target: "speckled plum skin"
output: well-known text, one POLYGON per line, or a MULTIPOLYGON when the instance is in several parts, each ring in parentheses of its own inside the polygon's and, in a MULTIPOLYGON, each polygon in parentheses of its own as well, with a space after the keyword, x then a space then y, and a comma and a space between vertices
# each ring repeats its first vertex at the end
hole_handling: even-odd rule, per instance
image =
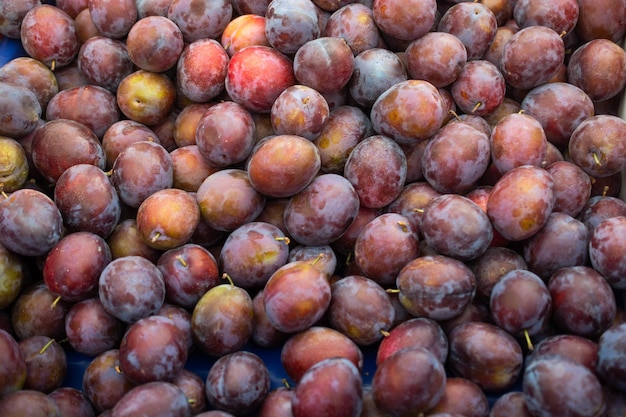
POLYGON ((598 342, 598 361, 596 369, 603 382, 616 389, 622 391, 626 390, 626 366, 622 360, 626 351, 626 324, 620 324, 610 328, 602 334, 598 342))
POLYGON ((439 91, 431 83, 421 80, 406 80, 395 84, 383 92, 372 105, 370 116, 373 128, 377 133, 388 136, 401 144, 412 144, 430 138, 441 126, 445 117, 444 104, 439 91))
POLYGON ((431 30, 436 21, 437 5, 435 0, 421 1, 413 0, 406 2, 400 2, 392 0, 378 0, 373 2, 372 6, 372 10, 374 21, 381 31, 397 39, 411 41, 418 38, 431 30))
POLYGON ((467 50, 459 38, 447 32, 430 32, 411 42, 406 50, 406 56, 407 72, 411 78, 427 80, 437 87, 445 87, 455 81, 467 60, 467 50))
POLYGON ((81 46, 78 52, 77 59, 78 67, 84 75, 91 83, 105 88, 114 93, 122 80, 133 71, 134 67, 128 53, 127 47, 123 41, 102 36, 95 36, 86 40, 81 46))
POLYGON ((447 379, 443 364, 430 351, 420 347, 408 347, 395 352, 377 367, 372 382, 372 394, 376 406, 385 413, 396 416, 417 415, 436 406, 443 396, 447 379))
POLYGON ((143 201, 138 208, 136 218, 138 230, 143 240, 150 246, 156 249, 164 251, 178 247, 189 242, 199 223, 201 218, 200 210, 194 195, 186 191, 174 188, 167 188, 156 191, 143 201))
POLYGON ((76 121, 63 118, 46 122, 42 127, 35 132, 32 143, 31 154, 34 166, 48 182, 54 184, 67 169, 73 166, 81 164, 89 164, 100 169, 105 169, 105 156, 104 151, 98 138, 92 130, 84 124, 76 121))
POLYGON ((626 85, 626 52, 619 44, 607 39, 594 39, 578 47, 572 54, 568 62, 567 71, 568 82, 580 88, 587 93, 593 101, 603 101, 614 97, 620 93, 626 85))
POLYGON ((520 0, 515 3, 512 17, 520 28, 536 25, 548 27, 559 33, 563 32, 568 33, 574 29, 578 21, 579 13, 579 5, 577 0, 560 0, 556 1, 536 0, 520 0))
POLYGON ((22 18, 19 37, 24 48, 30 57, 37 59, 52 68, 59 68, 69 65, 75 57, 80 47, 73 19, 68 14, 58 7, 48 4, 39 4, 31 8, 22 18))
POLYGON ((445 363, 448 353, 448 339, 442 328, 437 321, 424 317, 411 318, 397 325, 382 339, 376 354, 376 364, 379 365, 390 356, 394 353, 404 348, 411 347, 420 347, 429 350, 441 363, 445 363))
POLYGON ((315 89, 323 93, 331 93, 342 89, 349 83, 354 67, 354 56, 348 44, 341 38, 322 36, 307 42, 298 49, 293 58, 293 65, 295 77, 299 83, 315 89))
POLYGON ((467 305, 472 302, 476 289, 476 281, 473 273, 462 261, 442 255, 425 255, 417 258, 410 262, 399 272, 396 282, 399 290, 401 304, 413 315, 417 317, 426 317, 435 320, 447 320, 461 314, 467 305))
POLYGON ((187 347, 183 342, 178 329, 172 320, 166 317, 155 315, 138 320, 129 327, 120 344, 119 353, 120 369, 129 379, 138 384, 143 384, 148 382, 168 380, 182 370, 187 358, 187 347))
POLYGON ((235 284, 244 288, 262 288, 273 273, 287 262, 289 254, 288 240, 282 231, 276 226, 268 223, 253 221, 238 228, 229 234, 222 246, 219 256, 221 270, 229 275, 235 284))
POLYGON ((535 234, 545 225, 552 210, 555 202, 554 187, 554 182, 550 175, 544 168, 528 165, 524 165, 513 169, 504 174, 495 184, 487 204, 487 213, 495 229, 507 240, 516 241, 525 239, 535 234))
POLYGON ((246 163, 247 175, 252 186, 261 193, 269 197, 278 198, 291 197, 305 189, 319 172, 321 165, 321 161, 318 149, 310 140, 298 135, 284 134, 268 137, 256 144, 246 163))
POLYGON ((311 40, 318 38, 321 33, 321 29, 317 7, 311 0, 274 0, 269 3, 265 15, 266 19, 265 28, 265 34, 270 45, 276 50, 284 54, 294 54, 302 45, 311 40))
POLYGON ((331 302, 328 309, 329 320, 332 327, 341 331, 353 340, 360 346, 369 346, 381 340, 384 332, 388 332, 394 323, 395 311, 390 298, 383 287, 374 281, 364 277, 352 275, 344 278, 332 284, 331 289, 331 302))
POLYGON ((335 173, 339 174, 343 173, 344 167, 350 153, 358 142, 371 135, 371 123, 365 112, 358 107, 348 105, 344 105, 335 108, 330 111, 328 118, 322 130, 319 135, 313 142, 317 147, 320 154, 321 164, 320 171, 326 173, 335 173))
POLYGON ((160 16, 150 16, 137 20, 130 29, 126 39, 126 43, 128 50, 128 54, 133 63, 142 69, 154 72, 164 72, 175 66, 184 48, 183 35, 181 31, 175 23, 166 17, 160 16))
POLYGON ((417 232, 408 219, 404 215, 397 213, 383 213, 364 225, 354 244, 354 260, 364 276, 381 285, 386 286, 394 283, 398 274, 403 267, 419 255, 419 244, 417 232))
POLYGON ((95 85, 89 84, 71 88, 61 91, 50 100, 46 108, 46 118, 49 122, 56 119, 70 119, 82 123, 93 131, 98 138, 102 138, 107 128, 112 124, 120 120, 121 114, 117 104, 116 96, 110 91, 103 87, 95 85))
POLYGON ((490 134, 491 158, 495 168, 502 174, 517 166, 524 165, 530 165, 541 166, 546 164, 547 151, 548 145, 546 136, 541 123, 530 114, 526 114, 521 110, 517 112, 513 111, 501 114, 493 123, 490 134))
POLYGON ((539 358, 531 362, 525 369, 522 388, 525 396, 526 408, 535 416, 541 417, 564 416, 578 416, 583 415, 596 417, 604 415, 606 404, 604 398, 602 385, 595 374, 584 366, 558 355, 539 358))
POLYGON ((486 5, 476 2, 471 2, 467 3, 458 3, 449 8, 443 15, 437 25, 437 30, 443 32, 449 33, 458 37, 465 46, 467 51, 467 60, 473 60, 480 59, 488 49, 495 36, 498 27, 496 16, 486 5))
POLYGON ((328 119, 330 111, 327 101, 321 93, 313 88, 303 85, 295 85, 289 87, 280 94, 272 106, 270 116, 272 125, 276 134, 295 134, 313 140, 320 134, 328 119))
POLYGON ((362 395, 363 385, 359 370, 352 362, 344 358, 329 358, 314 365, 304 374, 294 391, 292 402, 293 417, 305 417, 326 413, 348 417, 360 417, 362 408, 362 395))
POLYGON ((462 194, 468 191, 475 185, 485 172, 491 162, 491 150, 489 138, 486 134, 466 123, 449 123, 444 126, 426 143, 420 161, 424 178, 438 193, 453 193, 462 194))
POLYGON ((552 319, 557 325, 568 333, 590 338, 597 337, 610 326, 616 316, 616 300, 611 288, 605 278, 594 269, 588 266, 575 266, 558 269, 548 280, 548 286, 553 302, 553 308, 552 319))
POLYGON ((487 391, 503 391, 513 386, 522 372, 523 364, 523 354, 520 346, 516 339, 503 329, 494 324, 471 321, 455 326, 448 335, 449 345, 448 363, 457 375, 470 379, 487 391))
POLYGON ((383 41, 378 27, 374 21, 372 9, 361 3, 350 3, 344 5, 336 10, 329 16, 325 26, 324 36, 343 38, 352 50, 355 56, 366 50, 373 48, 380 47, 383 41))
POLYGON ((318 321, 326 311, 330 303, 331 293, 331 288, 325 273, 316 268, 307 261, 293 261, 279 268, 270 278, 264 288, 264 303, 268 319, 276 328, 286 333, 295 333, 306 329, 318 321))
POLYGON ((548 221, 540 231, 525 241, 523 251, 525 260, 531 270, 544 279, 548 279, 558 268, 569 266, 586 265, 588 260, 589 232, 582 222, 565 213, 554 212, 549 215, 548 221))
POLYGON ((469 417, 483 417, 489 415, 490 403, 485 392, 474 382, 465 378, 452 376, 447 378, 443 396, 437 405, 428 412, 433 412, 432 416, 446 417, 464 413, 469 417))
POLYGON ((148 141, 140 141, 130 145, 119 154, 112 167, 113 172, 111 178, 113 184, 118 193, 120 200, 130 206, 136 208, 154 192, 172 187, 173 181, 173 169, 170 155, 160 144, 148 141))
POLYGON ((465 261, 475 259, 484 253, 491 244, 493 237, 493 229, 487 215, 483 209, 467 197, 454 194, 446 194, 434 198, 424 209, 420 229, 426 242, 440 254, 448 256, 465 261))
POLYGON ((95 295, 98 286, 98 282, 101 272, 112 259, 110 250, 104 238, 91 232, 75 232, 64 236, 50 251, 47 255, 43 267, 43 277, 46 284, 52 292, 59 295, 68 301, 79 301, 95 295))
POLYGON ((291 197, 285 208, 284 215, 285 226, 289 235, 300 244, 309 245, 327 245, 338 239, 346 230, 354 220, 358 212, 359 206, 359 201, 357 193, 349 181, 337 174, 322 174, 313 179, 310 184, 297 194, 291 197))
POLYGON ((123 336, 125 329, 124 323, 111 315, 104 309, 98 297, 91 297, 75 303, 69 310, 65 319, 65 329, 67 338, 69 343, 74 350, 85 355, 94 357, 111 349, 117 348, 123 336))
POLYGON ((626 121, 616 116, 610 115, 598 114, 583 120, 572 133, 568 146, 569 158, 592 177, 606 177, 618 173, 626 163, 626 144, 622 139, 626 134, 626 121))
POLYGON ((267 366, 261 358, 255 354, 247 351, 239 351, 223 356, 217 360, 208 372, 205 385, 205 391, 209 404, 218 409, 238 415, 247 415, 258 408, 270 390, 270 375, 267 366))
POLYGON ((379 47, 375 47, 363 51, 355 56, 353 66, 353 73, 348 85, 350 96, 359 104, 365 108, 372 106, 378 96, 398 82, 408 80, 407 71, 402 61, 398 55, 388 50, 379 47))
POLYGON ((575 164, 569 161, 558 161, 546 166, 546 170, 552 175, 555 185, 555 202, 554 211, 563 213, 575 217, 579 215, 591 197, 592 183, 591 177, 575 164))
POLYGON ((250 46, 234 54, 229 61, 225 85, 226 91, 232 100, 255 112, 264 113, 269 113, 276 98, 288 87, 296 83, 292 60, 275 49, 267 46, 250 46))
POLYGON ((626 269, 626 262, 621 255, 626 247, 626 241, 625 237, 626 227, 626 217, 620 216, 604 219, 595 227, 590 237, 589 252, 589 257, 594 268, 603 275, 609 284, 616 289, 626 289, 626 280, 624 272, 626 269))
POLYGON ((156 415, 166 412, 168 416, 175 417, 191 417, 191 412, 188 400, 183 391, 173 383, 164 381, 152 381, 135 387, 125 394, 113 408, 111 412, 112 416, 121 417, 130 417, 142 413, 146 413, 156 415))
POLYGON ((551 295, 544 281, 536 274, 527 270, 513 270, 502 276, 492 289, 489 306, 494 322, 515 336, 521 336, 525 332, 532 336, 544 329, 545 322, 550 319, 552 304, 551 295))
POLYGON ((229 61, 229 57, 222 46, 215 39, 200 39, 188 44, 183 50, 176 65, 176 83, 182 94, 190 100, 197 103, 206 102, 216 97, 224 90, 229 61))
POLYGON ((84 373, 82 381, 82 387, 83 391, 93 405, 96 411, 101 412, 112 409, 125 393, 131 390, 136 384, 130 381, 123 373, 119 372, 119 349, 110 349, 94 357, 87 366, 84 373))
POLYGON ((255 219, 262 211, 265 203, 266 197, 254 188, 250 182, 247 171, 231 168, 217 171, 206 178, 197 190, 196 198, 200 208, 203 220, 216 230, 231 232, 237 228, 255 219))
POLYGON ((450 91, 455 103, 463 112, 474 115, 481 116, 485 116, 492 113, 501 105, 505 98, 506 88, 505 78, 499 69, 489 61, 481 59, 477 59, 466 62, 450 87, 450 91))
POLYGON ((99 281, 99 298, 107 312, 126 323, 133 323, 142 318, 147 317, 157 312, 163 304, 165 297, 165 286, 161 272, 153 263, 140 256, 127 256, 115 259, 108 264, 102 272, 99 281))
POLYGON ((571 334, 555 334, 547 337, 534 346, 533 351, 527 357, 528 362, 545 355, 553 355, 555 354, 562 355, 572 360, 585 366, 593 372, 596 372, 596 368, 598 361, 598 342, 588 338, 571 334))
POLYGON ((3 112, 2 123, 0 130, 1 135, 19 139, 27 136, 31 134, 35 131, 39 124, 43 113, 37 97, 31 90, 24 86, 19 86, 2 81, 0 84, 0 110, 3 112))
POLYGON ((57 181, 54 190, 54 201, 62 215, 66 227, 72 231, 81 231, 94 233, 104 238, 108 237, 113 231, 119 220, 122 211, 119 197, 107 175, 100 168, 90 164, 79 164, 66 169, 57 181), (84 196, 88 196, 89 204, 84 204, 84 196))
POLYGON ((623 38, 626 31, 626 15, 623 13, 615 13, 614 10, 624 10, 626 7, 626 0, 579 0, 579 17, 575 31, 582 41, 589 41, 599 38, 605 38, 616 42, 623 38))
POLYGON ((522 109, 528 114, 533 116, 543 127, 547 140, 561 148, 566 146, 574 129, 584 120, 594 115, 594 106, 590 97, 581 89, 570 83, 556 82, 541 85, 533 89, 526 94, 520 104, 522 109))
POLYGON ((183 39, 188 43, 207 38, 212 39, 219 37, 222 32, 231 20, 233 13, 233 8, 231 2, 227 0, 173 0, 168 8, 167 17, 173 21, 180 29, 183 35, 183 39))
POLYGON ((0 388, 0 394, 4 397, 9 394, 23 389, 27 374, 27 368, 25 358, 16 339, 11 334, 4 330, 0 330, 0 351, 2 352, 3 378, 3 382, 0 388))
POLYGON ((218 357, 232 353, 239 350, 250 340, 253 330, 253 319, 254 309, 252 299, 246 290, 231 284, 220 284, 206 291, 197 303, 192 312, 191 323, 192 336, 196 346, 209 356, 218 357))
POLYGON ((93 23, 100 33, 114 39, 120 39, 126 36, 138 17, 138 13, 135 1, 131 0, 90 0, 88 6, 93 23))
POLYGON ((565 50, 563 39, 554 30, 540 26, 531 26, 520 30, 514 34, 504 48, 501 64, 501 71, 507 83, 513 87, 523 89, 530 89, 545 83, 555 75, 564 63, 565 50))
POLYGON ((265 26, 266 20, 264 16, 255 14, 245 14, 234 18, 226 27, 222 33, 220 39, 220 43, 226 51, 228 55, 232 57, 234 53, 248 46, 257 45, 270 46, 269 42, 265 34, 265 26))
POLYGON ((389 137, 382 135, 373 135, 359 142, 351 152, 344 167, 344 177, 352 184, 358 195, 361 205, 370 208, 383 208, 389 204, 398 197, 405 183, 407 171, 407 163, 406 156, 399 145, 389 137))
POLYGON ((0 243, 14 253, 26 256, 40 256, 45 254, 62 238, 63 220, 61 213, 52 199, 42 192, 32 189, 23 188, 12 193, 0 201, 0 243))
POLYGON ((360 370, 362 370, 363 364, 363 353, 356 343, 344 334, 330 327, 314 325, 301 332, 291 335, 282 346, 280 355, 281 363, 287 374, 293 381, 298 382, 307 370, 316 363, 329 358, 336 357, 342 357, 348 359, 360 370))

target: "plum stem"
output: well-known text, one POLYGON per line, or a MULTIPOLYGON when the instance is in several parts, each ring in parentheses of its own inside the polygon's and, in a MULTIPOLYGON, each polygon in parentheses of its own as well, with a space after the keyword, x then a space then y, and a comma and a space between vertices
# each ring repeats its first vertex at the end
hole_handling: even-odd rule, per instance
POLYGON ((409 231, 408 225, 406 222, 402 221, 398 221, 397 223, 400 228, 403 231, 401 232, 408 233, 409 231))
POLYGON ((601 161, 597 153, 596 152, 592 152, 592 156, 594 160, 595 163, 600 167, 602 166, 601 161))
POLYGON ((610 187, 607 185, 606 184, 603 188, 602 195, 602 197, 606 197, 608 193, 610 187))
POLYGON ((470 113, 474 113, 476 111, 481 107, 483 103, 479 101, 479 102, 476 103, 470 112, 470 113))
POLYGON ((285 378, 283 378, 282 381, 284 385, 287 389, 290 389, 291 387, 287 379, 285 378))
POLYGON ((51 71, 55 71, 56 67, 56 61, 54 58, 51 62, 50 69, 51 71))
POLYGON ((115 365, 114 369, 117 373, 121 374, 122 372, 122 371, 119 365, 115 365))
POLYGON ((280 241, 285 242, 286 245, 289 245, 290 243, 291 242, 289 237, 283 236, 278 236, 274 238, 276 241, 280 241))
POLYGON ((161 233, 159 232, 157 232, 152 236, 151 241, 152 243, 156 242, 161 236, 161 233))
POLYGON ((448 113, 449 114, 453 116, 457 121, 462 121, 462 120, 458 114, 459 113, 457 113, 453 110, 449 110, 448 113))
POLYGON ((320 253, 316 258, 311 261, 311 265, 315 265, 318 261, 324 257, 324 254, 322 253, 320 253))
POLYGON ((532 342, 529 334, 527 329, 525 329, 523 333, 524 333, 524 337, 525 337, 528 349, 532 351, 534 348, 534 346, 532 342))
POLYGON ((394 289, 394 288, 385 289, 387 290, 385 291, 389 294, 395 294, 400 293, 400 290, 396 288, 394 289))
POLYGON ((223 273, 222 278, 222 279, 226 280, 231 284, 229 285, 234 286, 234 283, 232 279, 228 273, 223 273))
POLYGON ((381 333, 383 337, 388 337, 390 334, 390 332, 383 329, 380 329, 380 333, 381 333))
POLYGON ((61 295, 57 296, 53 302, 52 302, 50 307, 51 309, 55 308, 61 299, 61 295))
POLYGON ((423 213, 424 211, 424 209, 422 208, 415 208, 414 207, 413 212, 418 213, 423 213))
POLYGON ((39 351, 38 353, 40 354, 44 354, 47 349, 54 343, 56 342, 54 341, 56 340, 52 339, 46 343, 39 351))
POLYGON ((176 258, 181 265, 185 268, 189 267, 188 266, 188 264, 184 258, 180 255, 179 254, 176 258))

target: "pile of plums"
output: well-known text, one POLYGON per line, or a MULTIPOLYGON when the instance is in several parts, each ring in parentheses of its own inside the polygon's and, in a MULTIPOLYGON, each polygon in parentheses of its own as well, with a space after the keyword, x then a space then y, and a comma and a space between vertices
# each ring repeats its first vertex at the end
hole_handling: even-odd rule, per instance
POLYGON ((0 68, 0 415, 40 417, 290 417, 614 417, 626 415, 626 200, 620 197, 626 165, 626 105, 620 109, 626 83, 626 0, 33 0, 0 0, 0 35, 19 49, 0 68), (73 357, 85 361, 77 370, 73 357))

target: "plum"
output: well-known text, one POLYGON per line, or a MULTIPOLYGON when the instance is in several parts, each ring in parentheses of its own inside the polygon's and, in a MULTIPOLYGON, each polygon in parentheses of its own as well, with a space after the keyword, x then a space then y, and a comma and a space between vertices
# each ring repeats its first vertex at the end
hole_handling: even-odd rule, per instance
POLYGON ((6 331, 0 329, 0 347, 2 362, 3 376, 0 382, 0 399, 14 392, 21 390, 24 386, 27 376, 27 365, 25 359, 24 354, 15 338, 6 331))
POLYGON ((264 287, 264 303, 268 320, 278 329, 287 333, 293 333, 305 330, 316 323, 324 315, 330 303, 331 295, 331 288, 325 273, 321 271, 310 263, 305 261, 293 261, 282 266, 271 275, 264 287))
POLYGON ((390 416, 398 417, 423 413, 437 405, 444 395, 447 377, 442 363, 428 350, 418 347, 407 347, 396 352, 383 361, 376 369, 372 382, 372 393, 374 401, 378 409, 390 416))
POLYGON ((256 354, 246 351, 238 351, 222 356, 211 366, 206 377, 205 390, 208 402, 214 408, 232 413, 236 415, 250 415, 258 409, 270 390, 270 376, 268 368, 262 359, 256 354))
POLYGON ((345 358, 329 358, 317 363, 307 370, 294 390, 291 402, 293 417, 304 417, 314 415, 331 415, 339 417, 359 417, 362 409, 362 380, 359 370, 352 362, 345 358), (335 389, 340 386, 343 389, 335 389))
POLYGON ((240 350, 251 338, 253 330, 253 307, 252 298, 246 290, 229 283, 217 285, 204 293, 193 309, 191 320, 192 335, 196 346, 205 353, 211 356, 218 357, 240 350))

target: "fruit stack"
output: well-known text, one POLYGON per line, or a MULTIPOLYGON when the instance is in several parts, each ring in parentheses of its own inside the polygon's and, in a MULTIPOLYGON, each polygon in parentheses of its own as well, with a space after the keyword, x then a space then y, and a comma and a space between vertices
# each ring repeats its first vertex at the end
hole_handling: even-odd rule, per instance
POLYGON ((300 417, 509 416, 549 417, 626 415, 626 176, 626 97, 626 0, 56 0, 0 0, 0 416, 300 417))

